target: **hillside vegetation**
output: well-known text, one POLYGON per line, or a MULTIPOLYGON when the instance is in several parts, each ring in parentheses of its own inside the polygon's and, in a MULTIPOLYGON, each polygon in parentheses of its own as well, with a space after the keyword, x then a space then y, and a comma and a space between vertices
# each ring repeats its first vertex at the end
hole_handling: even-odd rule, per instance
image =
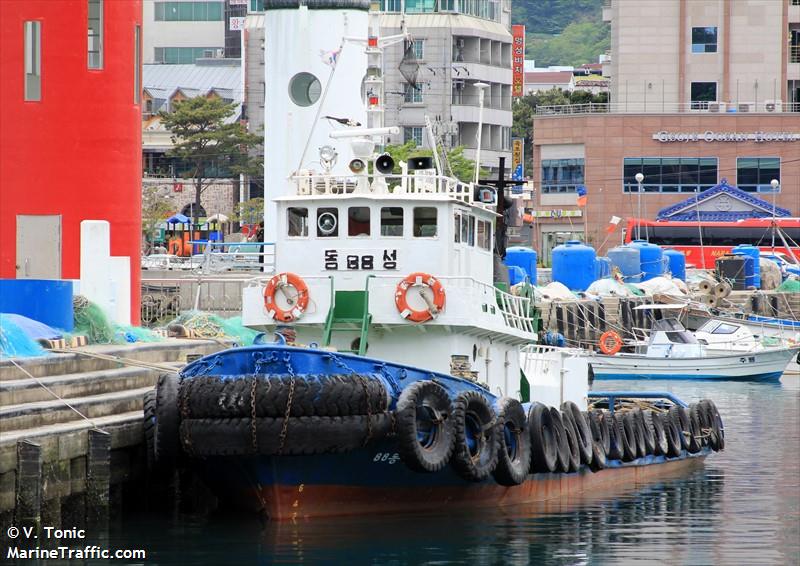
POLYGON ((527 58, 535 60, 537 67, 556 65, 567 65, 578 66, 585 63, 597 62, 598 56, 610 48, 610 30, 608 24, 603 23, 601 18, 602 0, 518 0, 512 3, 512 22, 526 24, 526 44, 527 58))

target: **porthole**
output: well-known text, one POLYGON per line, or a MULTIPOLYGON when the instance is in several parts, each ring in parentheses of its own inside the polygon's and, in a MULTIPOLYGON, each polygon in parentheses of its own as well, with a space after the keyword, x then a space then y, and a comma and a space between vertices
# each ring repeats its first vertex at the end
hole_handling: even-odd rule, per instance
POLYGON ((289 94, 292 101, 297 105, 303 107, 309 106, 317 102, 321 95, 321 83, 313 74, 305 72, 295 74, 290 81, 289 86, 289 94))

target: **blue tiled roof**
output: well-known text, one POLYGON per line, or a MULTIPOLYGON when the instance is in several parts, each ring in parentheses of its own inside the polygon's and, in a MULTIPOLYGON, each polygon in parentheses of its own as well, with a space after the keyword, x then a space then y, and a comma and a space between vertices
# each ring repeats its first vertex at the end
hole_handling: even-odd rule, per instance
MULTIPOLYGON (((689 221, 734 221, 749 218, 773 217, 773 204, 768 202, 727 183, 727 179, 723 178, 719 184, 697 195, 660 210, 656 218, 658 220, 689 221), (733 198, 751 205, 754 209, 750 211, 700 211, 699 216, 694 207, 698 204, 721 193, 726 194, 733 198)), ((774 215, 778 217, 791 217, 791 211, 781 207, 775 207, 774 215)))

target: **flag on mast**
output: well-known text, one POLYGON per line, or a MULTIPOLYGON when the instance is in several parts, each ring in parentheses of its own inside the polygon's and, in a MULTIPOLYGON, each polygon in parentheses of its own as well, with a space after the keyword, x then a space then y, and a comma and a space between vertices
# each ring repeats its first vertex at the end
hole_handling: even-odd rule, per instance
POLYGON ((606 231, 610 234, 614 232, 621 221, 621 218, 616 216, 612 216, 610 220, 609 224, 606 228, 606 231))

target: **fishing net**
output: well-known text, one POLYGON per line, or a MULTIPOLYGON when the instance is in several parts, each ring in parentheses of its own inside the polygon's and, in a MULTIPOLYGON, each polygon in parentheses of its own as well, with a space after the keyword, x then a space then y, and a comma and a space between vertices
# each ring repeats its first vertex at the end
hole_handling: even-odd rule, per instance
POLYGON ((47 355, 47 352, 36 341, 31 338, 16 324, 7 316, 0 314, 0 359, 11 357, 30 357, 47 355))
POLYGON ((109 321, 102 309, 96 304, 91 302, 85 297, 77 295, 73 297, 74 327, 73 334, 86 336, 89 342, 93 344, 112 344, 115 340, 115 329, 109 321))
POLYGON ((789 278, 776 288, 776 292, 787 293, 800 293, 800 279, 789 278))
POLYGON ((403 57, 398 67, 399 72, 404 79, 412 88, 418 89, 417 80, 420 66, 419 65, 415 55, 414 44, 412 40, 411 42, 407 42, 403 57))
POLYGON ((223 340, 232 340, 240 345, 252 345, 254 339, 260 332, 244 327, 240 316, 227 319, 211 314, 200 311, 193 310, 183 313, 172 321, 168 326, 179 325, 189 330, 193 330, 196 337, 223 340))

